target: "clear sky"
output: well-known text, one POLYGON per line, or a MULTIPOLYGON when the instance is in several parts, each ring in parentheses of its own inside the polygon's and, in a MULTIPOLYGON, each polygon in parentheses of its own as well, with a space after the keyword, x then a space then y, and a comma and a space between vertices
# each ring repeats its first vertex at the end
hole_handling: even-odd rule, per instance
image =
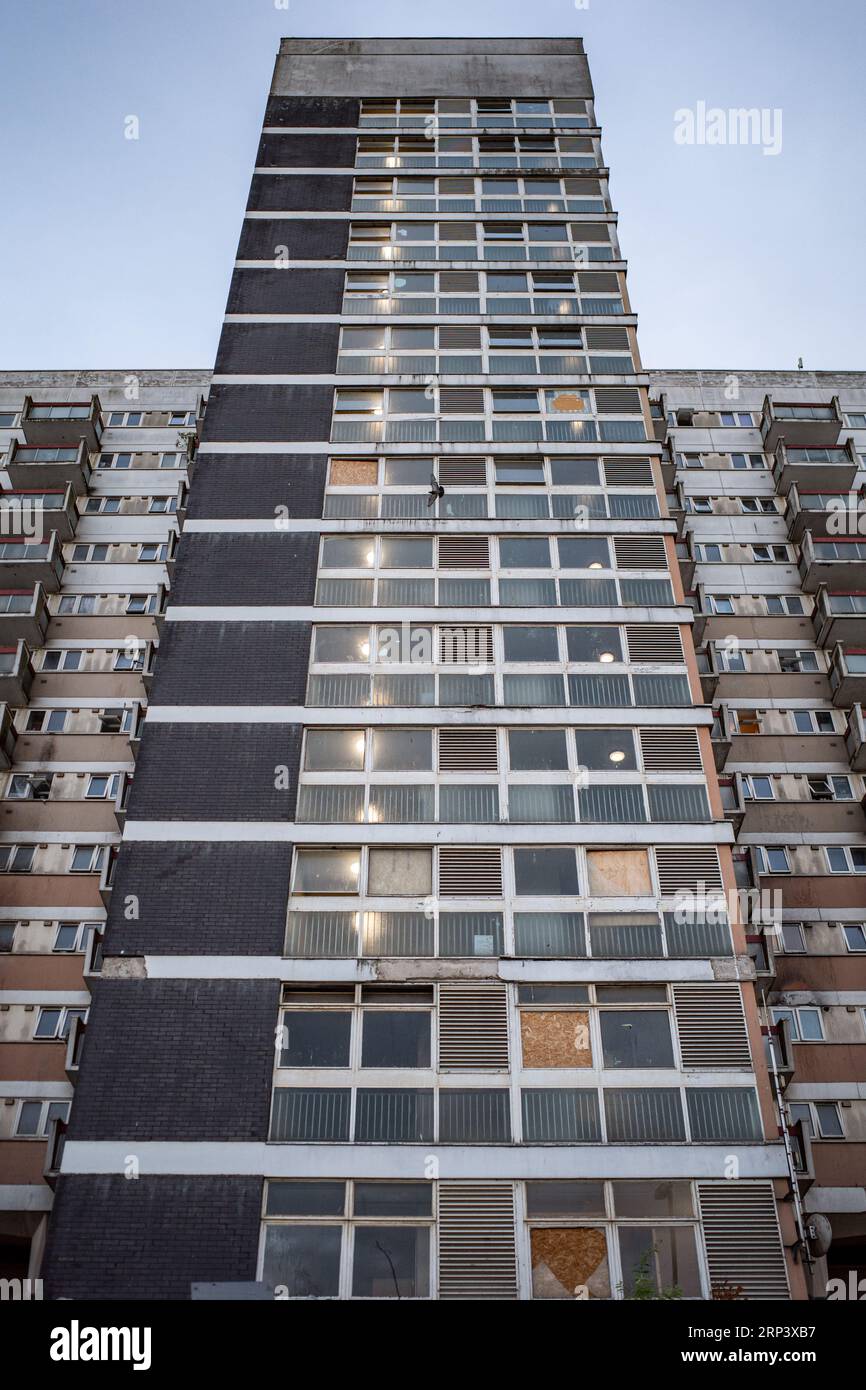
POLYGON ((655 367, 794 368, 799 356, 812 369, 864 369, 866 182, 866 5, 863 0, 608 0, 467 0, 198 0, 7 0, 0 21, 3 206, 0 234, 0 368, 9 368, 211 366, 276 49, 281 35, 579 35, 585 38, 635 308, 644 362, 655 367), (674 112, 709 107, 754 107, 782 112, 782 152, 766 156, 759 145, 677 144, 674 112), (123 138, 128 116, 139 118, 139 140, 123 138))

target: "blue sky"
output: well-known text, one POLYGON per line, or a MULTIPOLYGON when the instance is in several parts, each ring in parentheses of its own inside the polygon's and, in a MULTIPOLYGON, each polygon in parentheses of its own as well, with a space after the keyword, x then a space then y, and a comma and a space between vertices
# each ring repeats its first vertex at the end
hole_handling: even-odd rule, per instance
POLYGON ((568 0, 440 0, 434 5, 339 0, 78 0, 31 0, 6 7, 2 30, 4 79, 0 91, 4 188, 0 269, 0 368, 211 366, 278 38, 287 35, 581 35, 586 42, 635 307, 644 362, 655 367, 795 367, 799 356, 812 369, 863 369, 866 197, 862 150, 866 125, 866 9, 861 0, 662 0, 590 0, 586 9, 568 0), (782 110, 782 153, 767 157, 758 146, 677 145, 674 113, 703 101, 710 107, 782 110), (124 139, 124 121, 133 114, 141 123, 138 141, 124 139))

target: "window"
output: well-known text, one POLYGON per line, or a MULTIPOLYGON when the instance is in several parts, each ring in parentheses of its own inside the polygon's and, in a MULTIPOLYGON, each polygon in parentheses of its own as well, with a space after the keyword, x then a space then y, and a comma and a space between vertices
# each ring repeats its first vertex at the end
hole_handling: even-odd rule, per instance
POLYGON ((509 627, 504 628, 504 658, 506 662, 522 663, 527 662, 557 662, 559 658, 558 635, 556 627, 509 627))
POLYGON ((780 1008, 775 1008, 771 1010, 774 1021, 778 1023, 784 1019, 788 1021, 791 1040, 795 1042, 824 1041, 824 1035, 821 1010, 817 1008, 798 1008, 794 1009, 780 1008))
POLYGON ((748 776, 742 776, 743 797, 747 800, 769 800, 774 799, 773 779, 768 776, 755 774, 748 776))
POLYGON ((613 1069, 669 1068, 675 1066, 668 1010, 634 1010, 604 1009, 599 1013, 604 1066, 613 1069))
POLYGON ((299 894, 341 895, 359 893, 361 850, 348 850, 342 851, 305 849, 296 851, 293 892, 299 894))
POLYGON ((363 730, 308 730, 305 739, 304 769, 308 771, 354 771, 363 769, 365 752, 365 735, 363 730))
POLYGON ((778 657, 781 673, 807 673, 816 672, 820 669, 816 652, 808 650, 798 651, 787 651, 779 648, 778 657))
POLYGON ((578 766, 600 771, 633 770, 637 767, 633 733, 627 729, 583 729, 577 728, 575 734, 578 766))
POLYGON ((88 931, 92 929, 98 929, 96 923, 60 922, 58 925, 52 950, 57 953, 70 953, 83 950, 88 931))
POLYGON ((781 846, 772 847, 759 847, 757 851, 759 866, 759 872, 767 874, 782 873, 791 873, 787 849, 781 846))
POLYGON ((816 733, 823 734, 835 732, 833 713, 826 711, 794 710, 792 714, 795 727, 798 732, 805 733, 816 733))
POLYGON ((65 1122, 68 1118, 70 1103, 66 1101, 21 1100, 14 1132, 16 1138, 42 1138, 48 1135, 52 1121, 57 1120, 65 1122))
POLYGON ((81 669, 82 652, 78 650, 68 650, 51 649, 43 651, 41 671, 72 671, 81 669))
POLYGON ((830 873, 850 874, 866 873, 866 850, 853 848, 845 846, 825 847, 825 850, 830 873))
POLYGON ((716 614, 723 615, 733 615, 735 611, 733 598, 731 596, 715 595, 708 595, 710 611, 716 614))
POLYGON ((15 873, 28 873, 32 871, 35 848, 30 846, 0 846, 0 872, 15 873))
POLYGON ((100 870, 102 861, 102 849, 98 846, 79 846, 74 848, 70 871, 85 873, 96 872, 100 870))
POLYGON ((419 771, 432 769, 432 732, 423 730, 376 729, 372 731, 372 766, 374 770, 387 771, 419 771))
POLYGON ((87 1009, 61 1008, 53 1008, 49 1007, 40 1009, 38 1018, 34 1032, 34 1039, 45 1040, 66 1039, 75 1019, 79 1018, 86 1019, 87 1009))
POLYGON ((354 663, 369 662, 371 653, 369 628, 365 626, 330 626, 315 628, 314 661, 321 663, 354 663))
POLYGON ((570 538, 558 540, 559 563, 562 568, 587 569, 593 570, 611 568, 611 563, 608 542, 603 538, 570 538))
POLYGON ((120 778, 118 773, 109 775, 90 775, 86 795, 86 799, 116 800, 120 778))
POLYGON ((565 730, 510 730, 508 736, 510 766, 512 771, 537 771, 568 770, 568 754, 565 730))
POLYGON ((568 658, 571 662, 608 664, 623 660, 622 640, 619 629, 611 626, 590 626, 567 627, 566 631, 568 658))
POLYGON ((836 1139, 845 1137, 838 1105, 834 1102, 794 1102, 789 1105, 790 1116, 793 1123, 801 1122, 813 1137, 823 1139, 836 1139))
POLYGON ((783 922, 781 926, 781 936, 783 949, 787 953, 806 953, 806 945, 803 925, 801 923, 783 922))
POLYGON ((521 896, 551 896, 576 895, 579 891, 577 867, 575 853, 572 849, 515 849, 514 856, 516 893, 521 896))
POLYGON ((429 1296, 433 1200, 432 1183, 418 1182, 292 1180, 267 1183, 262 1281, 281 1298, 424 1298, 429 1296))
POLYGON ((757 563, 788 563, 791 558, 788 547, 784 545, 751 545, 753 561, 757 563))
POLYGON ((53 774, 16 774, 11 777, 5 795, 10 799, 30 799, 44 801, 49 800, 53 778, 53 774))
POLYGON ((400 897, 423 896, 430 895, 432 884, 432 862, 429 850, 385 849, 370 849, 369 856, 368 896, 400 897))
POLYGON ((766 595, 765 601, 768 614, 778 615, 800 616, 805 612, 802 598, 798 595, 766 595))
POLYGON ((847 776, 810 776, 807 780, 811 801, 827 801, 848 800, 852 799, 851 783, 847 776))
POLYGON ((866 952, 866 926, 860 922, 856 924, 843 924, 843 932, 848 952, 866 952))
POLYGON ((0 953, 10 953, 13 949, 16 927, 16 923, 6 923, 0 922, 0 953))
POLYGON ((742 511, 747 514, 758 514, 762 515, 771 514, 776 514, 777 509, 773 498, 759 497, 740 497, 740 503, 742 511))
POLYGON ((720 418, 722 427, 753 427, 753 417, 751 413, 739 412, 734 413, 726 412, 722 412, 720 418))
POLYGON ((550 552, 547 538, 518 539, 514 538, 499 538, 499 559, 502 568, 550 568, 550 552))

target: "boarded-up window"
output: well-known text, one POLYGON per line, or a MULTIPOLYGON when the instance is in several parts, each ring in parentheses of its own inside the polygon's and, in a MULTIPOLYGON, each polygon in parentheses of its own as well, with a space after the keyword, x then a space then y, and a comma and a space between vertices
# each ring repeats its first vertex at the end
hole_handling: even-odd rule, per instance
POLYGON ((431 893, 431 855, 429 850, 371 849, 369 856, 368 896, 404 896, 427 895, 431 893))
POLYGON ((652 891, 647 853, 643 850, 631 851, 620 850, 606 851, 588 851, 587 858, 589 874, 589 891, 591 896, 649 896, 652 891))
POLYGON ((376 485, 378 478, 378 460, 366 460, 336 459, 331 462, 330 477, 330 485, 335 486, 345 486, 376 485))
POLYGON ((534 1299, 581 1298, 609 1298, 611 1293, 605 1233, 600 1228, 533 1228, 531 1232, 532 1294, 534 1299))
POLYGON ((581 1067, 592 1067, 588 1012, 583 1011, 542 1011, 522 1010, 520 1016, 523 1062, 524 1068, 581 1067))

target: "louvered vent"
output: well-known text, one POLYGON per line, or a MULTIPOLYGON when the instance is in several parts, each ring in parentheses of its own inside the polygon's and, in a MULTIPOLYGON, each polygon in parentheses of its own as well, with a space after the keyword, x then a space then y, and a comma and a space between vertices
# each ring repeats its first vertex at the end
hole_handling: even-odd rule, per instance
POLYGON ((454 983, 441 985, 439 992, 439 1070, 509 1069, 507 994, 505 984, 454 983))
POLYGON ((597 350, 630 349, 630 344, 627 329, 619 327, 589 326, 584 329, 586 347, 590 349, 597 350))
POLYGON ((498 772, 498 765, 496 729, 490 728, 448 728, 440 728, 438 742, 438 764, 440 772, 498 772))
POLYGON ((699 1200, 711 1287, 715 1297, 738 1297, 750 1300, 788 1300, 789 1292, 785 1260, 779 1229, 774 1193, 771 1183, 730 1182, 698 1185, 699 1200))
POLYGON ((509 1183, 458 1183, 442 1182, 439 1186, 438 1215, 439 1261, 439 1293, 441 1299, 516 1299, 517 1283, 513 1191, 509 1183))
POLYGON ((640 395, 639 391, 629 388, 596 388, 595 392, 598 415, 620 415, 625 414, 638 415, 642 414, 640 395))
POLYGON ((640 738, 644 767, 647 772, 681 771, 703 771, 698 735, 696 729, 679 729, 671 727, 658 729, 640 729, 640 738))
POLYGON ((442 665, 468 665, 491 664, 493 660, 493 627, 465 626, 440 626, 439 633, 439 660, 442 665))
POLYGON ((660 537, 650 536, 618 537, 614 539, 617 567, 624 570, 668 570, 668 562, 664 539, 660 537))
POLYGON ((684 656, 679 627, 669 624, 627 625, 627 635, 629 658, 632 662, 684 662, 684 656))
POLYGON ((718 852, 714 846, 697 846, 693 847, 656 847, 655 852, 660 884, 661 897, 673 897, 679 894, 698 895, 702 885, 706 891, 720 892, 723 888, 718 852))
MULTIPOLYGON (((581 271, 578 275, 579 288, 582 293, 590 294, 607 292, 616 293, 620 288, 618 277, 615 271, 581 271)), ((635 390, 634 394, 639 395, 635 390)))
POLYGON ((465 326, 450 326, 442 325, 439 330, 439 345, 441 349, 457 350, 464 349, 481 349, 481 331, 479 327, 465 326))
POLYGON ((490 567, 488 538, 484 536, 441 536, 438 545, 438 565, 440 569, 486 569, 490 567))
POLYGON ((609 486, 653 486, 654 482, 651 465, 648 459, 604 459, 605 482, 609 486))
POLYGON ((474 242, 477 238, 475 223, 442 222, 439 226, 439 235, 440 241, 451 242, 474 242))
POLYGON ((460 897, 502 897, 502 885, 501 851, 498 847, 484 846, 446 846, 439 849, 439 891, 441 896, 460 897))
POLYGON ((609 224, 584 223, 572 223, 572 235, 576 242, 598 243, 611 241, 609 224))
POLYGON ((483 414, 484 400, 483 388, 464 388, 440 387, 440 410, 442 415, 474 415, 483 414))
POLYGON ((443 272, 440 275, 439 285, 440 293, 473 293, 478 292, 479 284, 479 277, 477 272, 443 272))
POLYGON ((482 458, 460 457, 439 458, 438 471, 439 482, 444 486, 484 486, 486 482, 486 461, 482 458))
POLYGON ((675 1016, 683 1067, 688 1068, 751 1067, 751 1057, 740 985, 732 984, 683 984, 673 986, 675 1016))

